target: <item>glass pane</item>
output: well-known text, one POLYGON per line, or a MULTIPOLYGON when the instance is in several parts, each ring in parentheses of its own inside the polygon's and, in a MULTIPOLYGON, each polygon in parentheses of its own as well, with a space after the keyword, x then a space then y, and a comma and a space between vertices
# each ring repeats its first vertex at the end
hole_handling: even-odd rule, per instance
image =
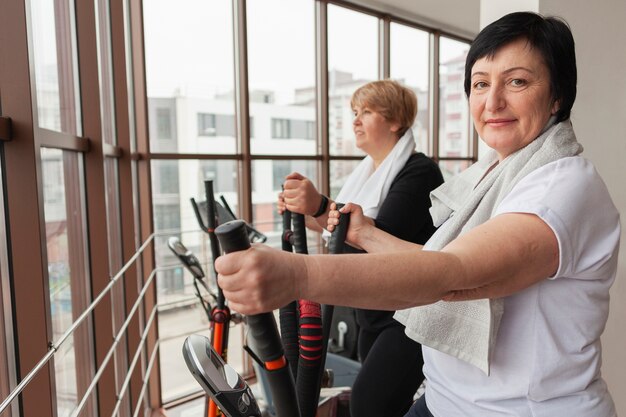
POLYGON ((80 124, 81 119, 79 98, 75 32, 74 15, 74 2, 69 0, 30 0, 31 40, 34 58, 35 87, 36 93, 38 123, 40 127, 70 134, 80 136, 82 131, 80 124))
POLYGON ((315 102, 315 55, 314 2, 310 0, 253 0, 247 2, 249 85, 251 128, 251 152, 257 154, 284 154, 311 155, 316 153, 315 102))
POLYGON ((98 40, 97 44, 99 61, 98 65, 100 89, 101 115, 104 142, 111 145, 116 145, 117 141, 115 134, 115 126, 114 103, 113 80, 112 60, 111 51, 111 28, 110 30, 109 0, 96 0, 96 9, 97 17, 96 21, 98 33, 97 32, 98 40))
MULTIPOLYGON (((0 143, 0 398, 7 398, 11 390, 16 385, 15 370, 15 358, 13 348, 11 288, 9 279, 6 225, 4 206, 5 199, 3 182, 4 174, 3 175, 4 168, 2 164, 4 160, 3 149, 3 145, 0 143)), ((11 407, 7 408, 2 417, 9 417, 13 416, 13 409, 17 412, 18 401, 14 400, 11 407)))
MULTIPOLYGON (((317 188, 317 162, 300 160, 258 160, 253 162, 252 169, 252 183, 253 223, 256 229, 266 235, 268 239, 266 244, 276 248, 281 248, 282 224, 282 218, 278 213, 276 207, 277 198, 286 176, 293 172, 298 172, 311 180, 317 188)), ((321 253, 319 233, 307 229, 307 244, 309 253, 321 253)))
MULTIPOLYGON (((158 292, 157 299, 159 306, 159 331, 160 347, 159 351, 160 361, 162 399, 165 403, 202 390, 199 386, 185 364, 181 351, 181 347, 186 337, 191 334, 200 334, 210 338, 210 324, 206 314, 194 294, 193 279, 189 273, 181 267, 175 266, 157 273, 158 292), (168 292, 174 291, 175 287, 180 294, 176 302, 167 296, 168 292)), ((242 343, 241 326, 231 324, 229 331, 227 361, 241 375, 244 371, 244 354, 242 343)), ((183 234, 183 240, 187 240, 188 234, 183 234)), ((204 237, 197 233, 199 238, 204 237)))
MULTIPOLYGON (((199 390, 199 387, 187 369, 180 354, 180 347, 188 334, 203 332, 208 335, 209 324, 203 311, 194 294, 193 281, 167 246, 167 241, 170 236, 178 236, 186 247, 196 255, 201 263, 210 286, 214 288, 215 282, 212 266, 212 259, 208 237, 204 232, 197 232, 200 228, 190 201, 192 197, 198 202, 205 201, 204 180, 213 180, 214 191, 217 202, 222 195, 236 214, 238 209, 237 188, 237 161, 218 160, 153 160, 151 167, 153 201, 154 231, 159 234, 155 241, 156 266, 168 268, 157 275, 157 295, 159 307, 159 332, 161 343, 160 353, 162 398, 166 402, 199 390)), ((229 340, 233 343, 228 350, 233 358, 240 356, 241 346, 232 334, 229 340)))
POLYGON ((328 4, 328 56, 329 80, 329 149, 331 155, 365 155, 357 148, 352 128, 353 115, 350 105, 351 94, 359 87, 367 82, 378 79, 378 18, 330 4, 328 4))
POLYGON ((152 0, 144 3, 144 27, 150 143, 151 152, 232 154, 236 152, 234 106, 234 87, 232 5, 230 0, 192 0, 172 6, 172 2, 167 0, 152 0))
MULTIPOLYGON (((206 201, 204 180, 212 180, 216 202, 221 202, 220 197, 222 195, 231 209, 237 216, 238 208, 237 165, 236 161, 222 160, 154 160, 151 167, 153 202, 154 231, 164 234, 156 239, 156 266, 167 265, 178 262, 167 246, 167 239, 172 235, 177 235, 182 231, 196 231, 201 229, 190 201, 193 197, 197 202, 206 201)), ((207 244, 207 236, 200 234, 191 234, 182 242, 204 262, 211 262, 210 248, 207 244)))
MULTIPOLYGON (((84 209, 81 180, 83 171, 81 161, 82 155, 72 152, 42 148, 41 153, 45 221, 52 330, 52 340, 57 341, 72 324, 88 305, 90 291, 88 283, 84 231, 84 209)), ((93 376, 89 364, 93 363, 90 332, 91 328, 90 321, 86 319, 74 332, 61 347, 54 357, 57 413, 59 417, 69 416, 82 397, 93 376)), ((93 409, 95 403, 92 398, 85 409, 88 414, 93 409)))
POLYGON ((442 172, 445 181, 449 180, 453 176, 459 173, 469 167, 473 162, 465 160, 458 161, 450 160, 440 161, 439 166, 442 172))
POLYGON ((471 156, 471 136, 470 131, 471 121, 467 99, 464 92, 464 72, 466 55, 469 49, 469 44, 446 38, 440 37, 440 63, 439 67, 440 75, 440 98, 439 149, 438 154, 442 157, 464 157, 471 156))
POLYGON ((329 169, 330 167, 330 190, 331 188, 330 197, 334 200, 343 186, 348 177, 356 167, 360 161, 356 160, 351 160, 345 161, 341 160, 337 161, 337 160, 332 161, 331 159, 329 169))
MULTIPOLYGON (((114 277, 123 265, 119 193, 118 168, 118 160, 107 157, 104 161, 105 182, 106 190, 105 199, 106 205, 109 259, 109 276, 114 277)), ((126 306, 124 286, 124 279, 119 279, 111 290, 113 337, 117 335, 126 318, 126 306)), ((116 388, 119 392, 128 373, 127 338, 122 337, 115 351, 115 364, 116 388)), ((124 403, 120 410, 120 417, 130 416, 130 406, 129 390, 122 394, 124 403)))
MULTIPOLYGON (((102 136, 104 144, 116 145, 114 103, 113 80, 111 49, 111 35, 109 10, 110 5, 108 0, 96 0, 98 40, 98 62, 101 108, 102 136)), ((104 158, 104 175, 106 191, 105 195, 109 259, 109 276, 113 276, 122 268, 122 250, 119 195, 118 168, 118 160, 111 158, 104 158)), ((123 402, 119 413, 121 417, 129 417, 131 408, 129 390, 124 393, 120 393, 124 380, 128 374, 127 337, 121 337, 114 354, 116 389, 123 402)), ((126 317, 126 310, 124 292, 124 280, 120 279, 111 289, 112 335, 116 337, 126 317)))
POLYGON ((430 116, 429 105, 429 36, 427 32, 392 22, 390 28, 390 77, 402 83, 413 90, 417 96, 418 106, 418 113, 413 128, 417 150, 431 156, 429 141, 430 116), (410 44, 410 49, 406 48, 410 44))

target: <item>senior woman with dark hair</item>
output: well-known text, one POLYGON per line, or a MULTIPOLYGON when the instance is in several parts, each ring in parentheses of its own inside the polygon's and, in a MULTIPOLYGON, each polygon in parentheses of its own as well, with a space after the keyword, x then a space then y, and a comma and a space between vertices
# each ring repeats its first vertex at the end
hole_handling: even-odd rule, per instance
MULTIPOLYGON (((575 136, 569 118, 576 91, 576 66, 573 36, 563 20, 528 13, 512 13, 482 29, 472 45, 467 59, 465 85, 476 130, 493 151, 431 194, 433 219, 440 228, 423 247, 403 242, 363 222, 358 205, 347 205, 343 211, 352 213, 348 241, 369 251, 366 256, 290 256, 258 246, 242 254, 220 258, 217 265, 221 283, 234 308, 246 313, 271 310, 297 295, 329 304, 348 304, 362 307, 403 309, 394 316, 406 326, 406 334, 423 345, 426 392, 406 416, 520 416, 615 417, 615 407, 601 373, 601 336, 608 316, 609 289, 615 279, 620 231, 619 215, 603 182, 591 162, 578 155, 583 151, 575 136)), ((330 211, 329 229, 336 224, 337 211, 330 211)))

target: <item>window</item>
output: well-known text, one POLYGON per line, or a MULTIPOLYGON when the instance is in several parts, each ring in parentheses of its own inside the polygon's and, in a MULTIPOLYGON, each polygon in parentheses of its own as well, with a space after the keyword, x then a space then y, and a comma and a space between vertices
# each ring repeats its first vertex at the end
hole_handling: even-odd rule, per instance
POLYGON ((211 114, 199 113, 198 116, 198 136, 216 136, 216 126, 215 115, 211 114))
POLYGON ((39 126, 46 129, 81 136, 81 121, 79 92, 79 82, 76 58, 76 47, 73 2, 68 0, 53 1, 49 0, 32 1, 30 9, 34 60, 35 85, 37 105, 35 111, 37 115, 39 126), (66 24, 59 24, 62 20, 66 24))
MULTIPOLYGON (((133 395, 119 416, 132 415, 135 400, 143 405, 171 401, 200 390, 180 356, 180 344, 188 332, 208 333, 208 324, 193 298, 192 280, 164 244, 171 233, 179 236, 211 272, 206 234, 200 232, 188 198, 205 199, 203 180, 213 179, 216 195, 223 195, 233 210, 268 235, 270 244, 278 245, 281 226, 274 202, 286 173, 300 171, 333 198, 363 155, 355 146, 349 100, 354 89, 383 75, 379 73, 389 59, 390 76, 416 91, 420 108, 414 129, 418 148, 437 158, 446 177, 466 168, 475 156, 470 145, 472 132, 462 85, 464 58, 469 43, 434 29, 418 29, 406 19, 372 10, 357 2, 306 0, 192 0, 179 4, 164 0, 137 2, 30 0, 26 3, 27 21, 14 48, 0 48, 2 62, 11 62, 11 71, 0 65, 0 71, 20 92, 2 90, 4 104, 7 93, 17 95, 18 105, 28 96, 33 102, 32 127, 26 114, 15 115, 24 131, 34 130, 29 172, 9 169, 0 175, 8 190, 19 190, 12 175, 28 176, 31 192, 26 200, 40 204, 27 219, 45 236, 46 265, 37 265, 37 297, 47 299, 36 319, 45 324, 18 347, 19 370, 32 363, 29 352, 60 336, 92 296, 91 285, 96 289, 108 278, 88 248, 104 248, 108 238, 109 272, 116 271, 124 258, 152 231, 157 234, 151 251, 158 267, 157 294, 149 290, 145 306, 149 308, 155 294, 162 306, 159 312, 161 398, 155 398, 154 385, 141 401, 135 395, 155 340, 151 336, 132 377, 133 395), (94 167, 91 162, 101 149, 83 154, 80 136, 93 136, 100 127, 105 154, 104 164, 94 167), (237 115, 249 109, 250 139, 237 130, 237 115), (23 55, 22 77, 13 82, 18 64, 12 49, 23 55), (439 47, 440 62, 429 62, 431 44, 439 47), (146 178, 150 177, 152 207, 147 207, 146 178), (241 68, 235 68, 235 52, 246 53, 241 68), (85 177, 85 171, 104 173, 104 178, 85 177), (128 29, 143 22, 144 33, 128 29), (93 211, 106 206, 107 218, 93 211), (85 192, 85 180, 98 185, 85 192), (390 22, 389 39, 381 28, 390 22), (153 218, 153 225, 146 225, 143 214, 153 218), (429 83, 437 71, 439 86, 429 83), (118 160, 118 138, 124 150, 118 160), (233 21, 247 26, 236 31, 233 21), (98 50, 78 54, 91 46, 98 50), (436 91, 440 101, 430 103, 436 91), (105 197, 105 204, 90 204, 105 197), (233 36, 246 32, 246 39, 233 36)), ((99 362, 94 359, 91 323, 87 320, 59 350, 48 368, 51 378, 44 378, 42 401, 57 417, 72 415, 99 362)), ((110 330, 119 329, 135 291, 147 276, 150 262, 143 262, 124 285, 114 289, 106 301, 114 312, 109 326, 95 338, 101 359, 110 330)), ((107 371, 115 372, 115 385, 119 389, 144 324, 140 318, 129 326, 128 344, 119 346, 107 371)), ((24 290, 16 285, 7 291, 8 266, 0 246, 0 276, 4 313, 10 312, 6 296, 24 290)), ((230 363, 243 370, 239 327, 231 330, 230 363)), ((18 312, 18 317, 4 317, 4 322, 14 324, 22 336, 33 319, 18 312)), ((111 398, 94 398, 80 415, 97 415, 96 405, 106 408, 111 398)), ((0 392, 6 392, 6 382, 15 383, 15 375, 3 368, 0 372, 0 392)), ((30 257, 12 241, 13 266, 30 257)), ((3 12, 15 13, 2 22, 23 21, 15 7, 1 7, 3 12)), ((22 393, 25 408, 38 403, 31 393, 22 393)), ((4 202, 12 211, 20 197, 13 194, 4 202)), ((12 359, 0 340, 0 360, 12 359)), ((11 163, 23 161, 8 152, 11 163)), ((0 30, 4 36, 9 32, 5 23, 0 30)), ((7 217, 18 218, 13 211, 7 217)))
POLYGON ((273 190, 277 190, 280 191, 287 175, 293 172, 291 168, 291 161, 286 161, 281 160, 277 161, 273 161, 272 172, 273 190))
POLYGON ((150 124, 150 148, 152 152, 231 154, 236 153, 234 114, 234 65, 232 0, 200 1, 195 0, 174 5, 169 0, 152 0, 143 4, 146 79, 150 124), (171 134, 166 136, 167 122, 155 122, 162 116, 152 110, 166 99, 172 103, 170 124, 171 134), (198 114, 215 114, 214 124, 210 126, 210 120, 200 122, 198 114), (176 143, 167 149, 156 141, 163 138, 170 138, 176 143), (197 140, 199 136, 214 136, 209 132, 212 126, 215 130, 216 140, 207 141, 197 140), (187 134, 176 135, 176 128, 187 134), (162 22, 169 22, 165 27, 162 22))
POLYGON ((233 137, 235 134, 235 119, 233 115, 224 115, 220 114, 215 116, 215 122, 216 136, 224 137, 226 136, 233 137))
POLYGON ((233 163, 214 160, 203 160, 199 162, 199 170, 197 195, 202 197, 200 198, 205 200, 205 192, 204 181, 209 180, 213 181, 214 190, 219 190, 220 193, 236 194, 236 173, 232 171, 233 167, 233 163))
POLYGON ((179 190, 179 179, 178 164, 174 161, 161 161, 158 165, 158 171, 157 182, 160 184, 158 190, 158 194, 178 194, 179 190))
POLYGON ((291 125, 290 120, 286 119, 272 119, 272 138, 282 139, 286 139, 290 138, 291 134, 291 125))
POLYGON ((329 138, 331 155, 365 155, 357 148, 352 128, 353 113, 350 104, 351 95, 360 86, 370 81, 378 79, 378 18, 341 7, 328 4, 328 78, 329 92, 329 138))
MULTIPOLYGON (((198 136, 211 137, 230 137, 235 135, 235 119, 233 115, 198 113, 197 117, 198 127, 198 136)), ((250 123, 251 137, 253 134, 253 119, 250 117, 250 123)))
POLYGON ((279 119, 272 119, 272 138, 277 139, 302 139, 311 140, 315 139, 315 124, 313 121, 301 120, 279 119))
MULTIPOLYGON (((180 347, 189 333, 197 333, 209 336, 210 325, 194 296, 193 279, 186 271, 181 270, 180 263, 167 246, 167 239, 171 236, 178 236, 188 249, 192 251, 199 259, 207 276, 212 278, 207 281, 211 286, 214 281, 211 264, 212 260, 206 234, 198 231, 199 226, 190 202, 192 197, 198 201, 205 201, 204 180, 213 180, 214 192, 217 200, 222 194, 234 212, 238 210, 237 166, 235 161, 223 160, 156 160, 152 161, 152 189, 153 197, 154 229, 156 233, 167 231, 164 235, 159 235, 155 240, 155 258, 157 266, 164 269, 158 273, 157 278, 159 313, 159 336, 161 341, 159 355, 161 375, 161 395, 164 402, 171 401, 198 391, 197 382, 188 371, 180 352, 180 347)), ((243 372, 243 356, 239 332, 235 328, 230 331, 229 346, 229 362, 238 372, 243 372)))
POLYGON ((157 128, 156 135, 158 139, 172 139, 172 111, 168 108, 156 108, 157 128))
POLYGON ((418 112, 412 128, 417 150, 429 154, 430 120, 429 76, 429 40, 430 36, 427 32, 392 22, 390 26, 390 78, 400 82, 413 90, 417 96, 418 112), (409 44, 411 49, 406 50, 409 44))
MULTIPOLYGON (((16 383, 15 357, 12 345, 14 340, 13 336, 12 313, 11 291, 9 275, 8 262, 6 223, 4 203, 5 201, 5 193, 3 179, 4 166, 2 164, 4 159, 3 150, 3 145, 0 143, 0 398, 8 398, 11 389, 15 387, 16 383)), ((17 410, 17 404, 13 409, 9 408, 6 413, 8 417, 13 417, 12 410, 17 410)))
MULTIPOLYGON (((111 28, 110 5, 109 0, 96 0, 96 9, 98 34, 97 39, 100 97, 102 136, 103 146, 109 145, 114 146, 118 145, 116 129, 114 85, 113 76, 113 62, 111 46, 111 28)), ((104 172, 108 251, 109 255, 108 264, 110 277, 114 276, 123 267, 122 238, 120 203, 119 163, 117 158, 111 157, 105 157, 103 166, 104 172)), ((131 413, 130 389, 122 392, 123 383, 129 372, 129 349, 127 337, 121 337, 115 351, 114 357, 115 375, 115 388, 122 398, 122 403, 120 407, 119 417, 130 417, 131 413)), ((115 283, 111 291, 111 309, 112 335, 114 339, 121 330, 126 317, 126 296, 123 279, 115 283)))
MULTIPOLYGON (((463 89, 465 60, 470 44, 441 36, 440 41, 440 60, 439 69, 440 73, 439 134, 439 148, 436 156, 443 157, 471 157, 471 151, 472 131, 468 103, 463 89)), ((456 168, 449 171, 455 172, 456 168)))
POLYGON ((162 230, 174 230, 180 228, 180 205, 165 204, 161 204, 154 207, 154 217, 155 229, 162 230))
POLYGON ((267 155, 314 155, 316 151, 315 134, 306 131, 308 122, 314 126, 310 129, 315 130, 315 17, 314 13, 315 1, 309 0, 247 0, 248 83, 250 116, 255 118, 255 127, 250 146, 252 154, 267 155), (287 142, 281 139, 292 139, 287 142))
MULTIPOLYGON (((277 213, 276 204, 278 194, 281 190, 286 175, 296 171, 309 179, 318 187, 316 175, 317 171, 317 161, 301 160, 294 159, 292 160, 257 160, 252 163, 252 184, 253 222, 256 228, 268 237, 267 244, 277 248, 281 246, 282 222, 277 213)), ((316 253, 320 251, 319 246, 320 242, 318 233, 308 232, 307 239, 310 253, 316 253)))
MULTIPOLYGON (((57 341, 72 324, 74 320, 87 306, 90 294, 87 276, 88 269, 85 243, 83 239, 84 233, 84 211, 81 179, 82 175, 81 155, 74 152, 42 148, 41 158, 44 186, 44 211, 46 230, 49 289, 52 329, 52 340, 57 341)), ((91 362, 90 321, 88 320, 79 326, 72 336, 63 344, 55 356, 55 368, 57 411, 59 416, 69 416, 82 397, 90 381, 89 375, 85 375, 76 367, 84 367, 91 362)), ((95 407, 95 402, 91 399, 89 408, 95 407)))
POLYGON ((359 162, 360 161, 353 161, 331 160, 330 165, 330 193, 329 197, 335 199, 351 172, 355 169, 359 162))
MULTIPOLYGON (((203 181, 212 179, 216 196, 223 195, 233 210, 267 235, 269 245, 279 246, 282 225, 276 211, 276 199, 286 175, 294 171, 302 173, 334 198, 364 154, 356 146, 352 125, 351 95, 359 86, 380 78, 383 59, 389 58, 390 76, 412 89, 418 97, 418 113, 413 127, 417 149, 435 157, 468 158, 470 133, 462 86, 462 60, 455 61, 453 55, 462 55, 466 43, 451 39, 441 40, 441 85, 433 86, 430 81, 434 72, 430 48, 441 37, 440 32, 421 30, 391 18, 388 57, 382 56, 379 44, 383 19, 390 17, 354 4, 344 7, 331 2, 311 0, 252 0, 233 4, 232 0, 193 1, 174 7, 165 0, 144 2, 145 46, 154 223, 155 233, 167 230, 177 235, 211 272, 211 258, 205 235, 200 232, 188 198, 205 200, 203 181), (169 109, 172 140, 159 142, 160 132, 158 108, 169 109), (248 110, 250 139, 238 130, 237 116, 248 110), (246 39, 233 39, 233 21, 245 25, 246 39), (316 45, 316 22, 320 24, 327 41, 316 45), (326 22, 316 21, 316 7, 326 8, 326 22), (246 59, 236 63, 247 67, 235 68, 235 51, 245 53, 246 59), (236 92, 247 93, 247 104, 234 100, 236 92), (247 74, 247 85, 236 85, 242 70, 247 74), (442 101, 433 105, 430 101, 437 88, 442 101), (328 92, 319 92, 318 80, 327 82, 328 92), (436 110, 440 113, 440 126, 431 126, 436 110), (316 62, 317 55, 327 57, 327 61, 316 62), (436 150, 430 139, 440 138, 436 150), (239 14, 245 4, 245 19, 239 14), (320 129, 328 123, 328 134, 320 129), (318 184, 323 179, 329 184, 318 184)), ((177 352, 186 332, 208 332, 206 319, 194 304, 190 277, 166 247, 164 235, 155 239, 155 259, 159 267, 158 284, 162 399, 166 402, 199 390, 196 383, 186 372, 177 352)), ((442 161, 446 175, 467 166, 469 161, 442 161)), ((311 251, 319 250, 316 234, 309 233, 311 251)), ((230 352, 239 352, 231 345, 230 352)))
POLYGON ((291 120, 291 137, 298 139, 304 139, 309 140, 314 139, 314 132, 315 126, 313 122, 302 120, 291 120))

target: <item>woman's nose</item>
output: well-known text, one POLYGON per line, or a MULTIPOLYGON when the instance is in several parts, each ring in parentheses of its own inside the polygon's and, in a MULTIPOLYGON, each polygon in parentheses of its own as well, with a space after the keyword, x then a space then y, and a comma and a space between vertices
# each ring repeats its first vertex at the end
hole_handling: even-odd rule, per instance
POLYGON ((485 106, 486 110, 492 112, 497 111, 503 109, 506 105, 505 93, 504 89, 496 86, 493 86, 489 91, 487 97, 485 106))

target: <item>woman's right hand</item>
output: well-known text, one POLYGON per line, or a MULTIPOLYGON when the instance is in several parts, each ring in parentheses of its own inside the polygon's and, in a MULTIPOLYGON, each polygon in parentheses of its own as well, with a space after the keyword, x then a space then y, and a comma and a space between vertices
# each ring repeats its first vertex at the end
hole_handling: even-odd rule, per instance
POLYGON ((277 210, 279 215, 282 215, 286 209, 285 204, 283 193, 284 192, 280 192, 278 195, 277 206, 277 210))
MULTIPOLYGON (((282 196, 284 203, 284 207, 294 213, 312 215, 316 213, 319 208, 322 197, 310 180, 299 173, 294 172, 286 176, 282 196)), ((279 213, 281 208, 279 203, 279 213)), ((280 194, 279 199, 280 202, 280 194)))
POLYGON ((304 263, 304 255, 297 255, 274 249, 262 244, 255 244, 247 250, 225 254, 216 259, 215 266, 218 276, 218 282, 232 310, 246 315, 272 311, 300 298, 307 279, 307 269, 304 263))
POLYGON ((349 227, 346 236, 346 242, 356 248, 362 248, 364 243, 373 229, 375 229, 375 224, 373 219, 364 215, 360 205, 353 203, 347 203, 341 208, 341 212, 337 210, 336 203, 332 202, 330 206, 330 210, 327 223, 327 231, 332 232, 339 223, 339 218, 341 213, 350 215, 349 227))

